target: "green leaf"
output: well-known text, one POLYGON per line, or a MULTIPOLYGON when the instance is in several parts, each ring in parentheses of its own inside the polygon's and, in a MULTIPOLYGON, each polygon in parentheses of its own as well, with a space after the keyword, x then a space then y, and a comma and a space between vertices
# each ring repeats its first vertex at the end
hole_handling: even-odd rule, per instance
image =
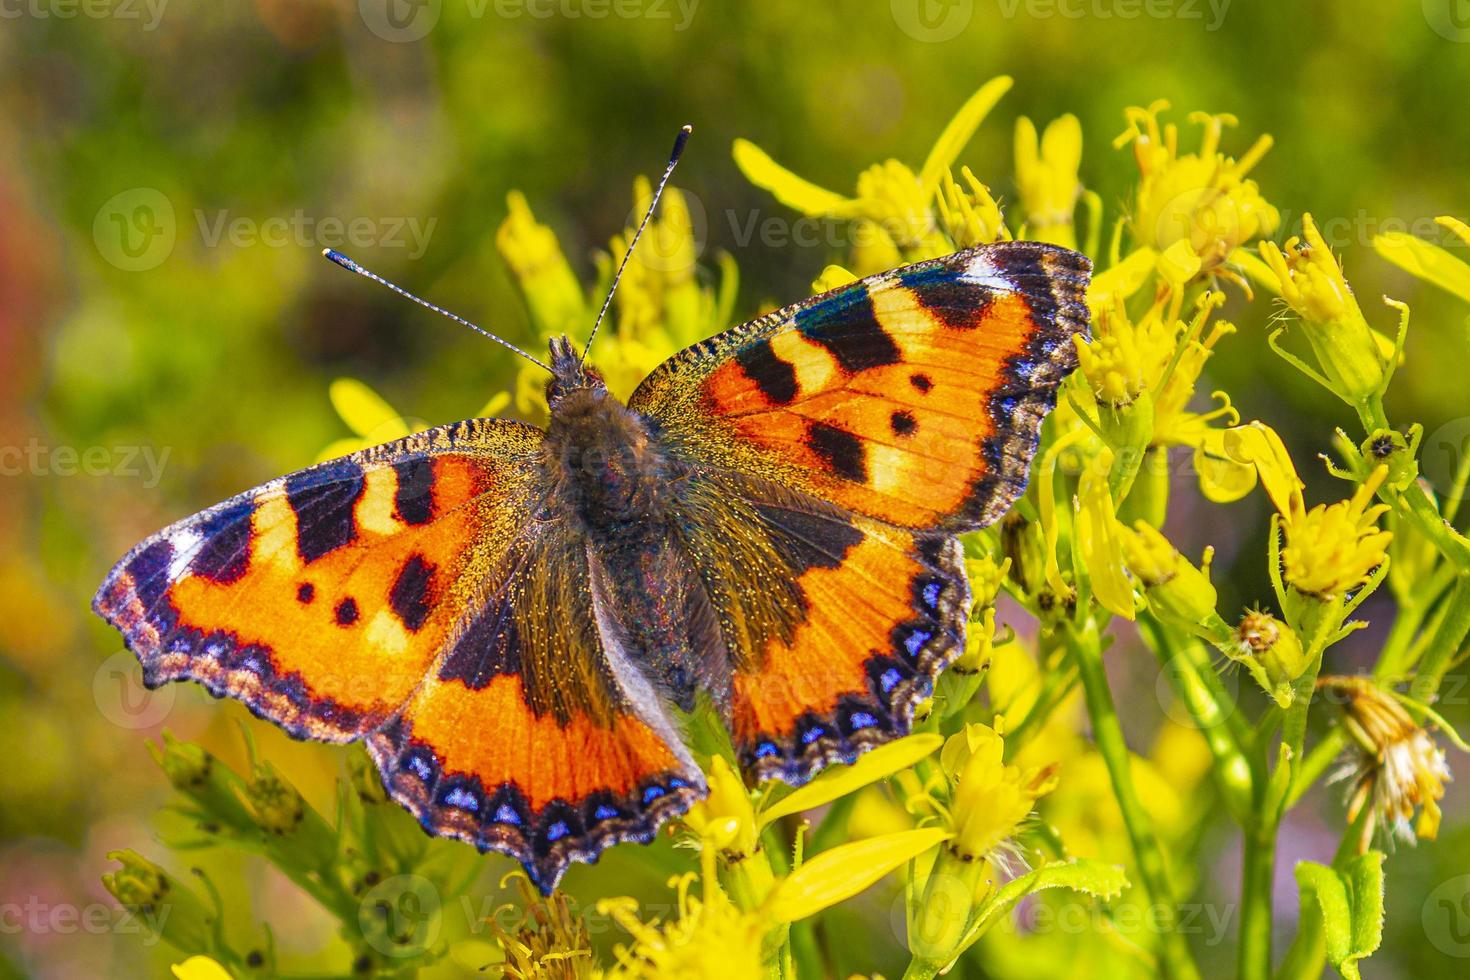
POLYGON ((1116 898, 1130 884, 1122 867, 1088 859, 1074 859, 1069 861, 1048 863, 1008 882, 998 890, 979 912, 962 945, 966 949, 999 917, 1012 909, 1027 896, 1047 889, 1065 888, 1106 901, 1116 898))
POLYGON ((789 923, 811 916, 864 890, 892 871, 921 854, 936 847, 950 836, 947 831, 935 827, 878 836, 835 847, 804 863, 779 883, 767 902, 768 911, 778 922, 789 923))
POLYGON ((1385 856, 1377 850, 1350 859, 1341 870, 1310 862, 1300 862, 1295 869, 1303 915, 1311 914, 1313 908, 1321 918, 1327 958, 1344 980, 1361 980, 1357 962, 1372 954, 1380 946, 1384 913, 1382 863, 1385 856))
POLYGON ((758 825, 762 828, 781 817, 818 807, 907 768, 932 754, 943 742, 942 736, 934 733, 920 733, 888 743, 861 756, 851 765, 831 767, 804 786, 763 810, 758 816, 758 825))

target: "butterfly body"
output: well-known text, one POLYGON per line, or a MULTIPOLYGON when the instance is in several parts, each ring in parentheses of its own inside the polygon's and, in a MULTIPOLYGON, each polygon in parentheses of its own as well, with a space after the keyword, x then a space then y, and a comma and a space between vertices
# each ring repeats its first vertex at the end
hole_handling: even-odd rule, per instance
POLYGON ((616 840, 644 840, 706 793, 703 776, 680 737, 676 714, 706 694, 730 729, 739 761, 751 777, 801 783, 823 768, 905 733, 938 673, 963 647, 970 595, 957 534, 996 520, 1023 489, 1041 421, 1075 360, 1073 336, 1087 331, 1085 258, 1037 243, 998 243, 868 278, 740 326, 674 356, 622 404, 562 337, 552 343, 546 430, 500 419, 455 423, 276 480, 166 529, 135 548, 106 579, 94 604, 138 653, 148 685, 192 678, 304 738, 366 742, 390 792, 432 832, 512 855, 548 890, 572 861, 590 861, 616 840))

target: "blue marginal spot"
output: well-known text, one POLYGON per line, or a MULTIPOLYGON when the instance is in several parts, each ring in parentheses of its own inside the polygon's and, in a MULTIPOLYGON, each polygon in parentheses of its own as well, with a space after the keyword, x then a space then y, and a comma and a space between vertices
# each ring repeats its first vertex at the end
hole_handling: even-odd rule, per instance
POLYGON ((881 674, 879 679, 880 687, 884 693, 889 693, 902 681, 902 675, 898 669, 890 667, 881 674))
POLYGON ((779 755, 779 749, 775 744, 769 741, 763 741, 758 744, 755 751, 756 758, 765 758, 779 755))
POLYGON ((455 786, 446 793, 443 800, 444 804, 477 813, 480 808, 480 800, 472 791, 460 786, 455 786))
POLYGON ((875 726, 877 723, 875 716, 868 712, 864 711, 859 711, 851 714, 848 719, 849 727, 854 730, 875 726))
POLYGON ((548 841, 554 842, 566 836, 570 831, 566 822, 558 820, 547 828, 545 836, 548 841))
POLYGON ((1002 414, 1009 418, 1014 414, 1019 403, 1018 397, 1013 396, 1007 396, 1000 399, 999 404, 1002 414))
POLYGON ((802 732, 800 738, 802 744, 809 745, 821 738, 826 734, 825 729, 819 725, 814 725, 802 732))
POLYGON ((932 610, 937 610, 939 600, 942 590, 942 583, 934 581, 924 585, 922 592, 922 598, 925 604, 932 610))
POLYGON ((619 815, 616 809, 604 804, 596 807, 594 811, 594 819, 600 821, 610 819, 619 815))
POLYGON ((910 657, 917 657, 924 646, 934 635, 931 631, 915 628, 909 634, 904 641, 904 646, 910 657))
POLYGON ((428 783, 432 781, 433 775, 433 769, 429 762, 419 754, 415 753, 408 756, 405 762, 406 767, 412 771, 421 781, 428 783))
POLYGON ((645 788, 642 794, 642 801, 645 805, 650 804, 654 801, 665 795, 666 791, 662 786, 654 784, 645 788))
POLYGON ((671 777, 668 781, 669 786, 674 789, 680 789, 685 788, 689 785, 684 779, 677 777, 671 777))
POLYGON ((509 824, 519 826, 523 823, 521 816, 513 807, 508 804, 501 804, 494 813, 494 820, 499 823, 509 824))

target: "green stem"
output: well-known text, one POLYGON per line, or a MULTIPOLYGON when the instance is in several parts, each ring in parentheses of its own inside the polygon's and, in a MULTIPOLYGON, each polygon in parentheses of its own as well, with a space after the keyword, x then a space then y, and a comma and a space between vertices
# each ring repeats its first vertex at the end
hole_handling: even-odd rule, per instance
POLYGON ((1244 838, 1241 917, 1238 974, 1240 980, 1267 980, 1271 972, 1272 940, 1272 889, 1274 876, 1275 828, 1259 824, 1246 830, 1244 838))
POLYGON ((1232 815, 1242 826, 1250 818, 1254 789, 1254 773, 1242 747, 1249 743, 1250 733, 1210 663, 1202 644, 1190 638, 1178 641, 1155 617, 1145 614, 1139 618, 1145 637, 1154 651, 1177 696, 1185 705, 1208 746, 1215 761, 1214 770, 1221 792, 1232 815))
POLYGON ((1428 703, 1432 702, 1446 673, 1470 630, 1470 579, 1461 578, 1455 585, 1448 601, 1446 612, 1420 662, 1412 692, 1415 698, 1428 703))
POLYGON ((1132 778, 1131 758, 1111 694, 1102 660, 1100 638, 1094 622, 1089 620, 1082 631, 1066 627, 1066 643, 1076 663, 1086 699, 1095 743, 1106 765, 1135 857, 1144 902, 1160 909, 1159 957, 1164 974, 1177 980, 1197 980, 1199 972, 1185 938, 1175 927, 1176 900, 1168 878, 1164 857, 1149 814, 1139 797, 1132 778))

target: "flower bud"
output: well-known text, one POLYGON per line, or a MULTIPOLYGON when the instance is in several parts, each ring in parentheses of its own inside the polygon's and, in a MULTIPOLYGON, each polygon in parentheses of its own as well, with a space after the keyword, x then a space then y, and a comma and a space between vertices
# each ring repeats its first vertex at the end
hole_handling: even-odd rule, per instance
POLYGON ((1310 665, 1299 638, 1287 624, 1264 612, 1250 611, 1242 618, 1233 635, 1233 648, 1227 648, 1227 653, 1247 668, 1265 692, 1284 708, 1293 703, 1292 683, 1303 675, 1310 665))

